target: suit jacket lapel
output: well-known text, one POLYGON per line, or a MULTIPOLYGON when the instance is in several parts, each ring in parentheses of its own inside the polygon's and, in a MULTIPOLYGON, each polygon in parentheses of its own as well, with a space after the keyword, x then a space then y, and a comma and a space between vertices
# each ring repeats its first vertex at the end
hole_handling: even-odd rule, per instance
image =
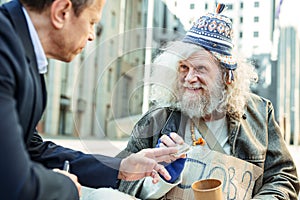
POLYGON ((6 4, 4 4, 4 8, 8 9, 7 10, 15 30, 20 37, 22 42, 25 49, 27 61, 28 61, 30 66, 37 66, 36 59, 32 42, 30 38, 30 35, 26 20, 26 19, 23 12, 22 7, 19 1, 14 0, 6 4), (35 63, 33 65, 32 61, 33 62, 35 63))
MULTIPOLYGON (((43 75, 39 74, 37 66, 37 61, 29 31, 26 19, 23 12, 22 7, 19 1, 14 0, 6 4, 4 4, 4 8, 8 10, 8 14, 16 32, 19 36, 23 45, 25 52, 29 68, 30 74, 33 80, 34 84, 33 92, 34 98, 33 106, 31 115, 29 116, 31 119, 31 130, 30 134, 33 134, 33 130, 34 130, 43 112, 45 105, 46 93, 43 75)), ((24 136, 28 138, 27 144, 29 144, 31 136, 24 136)))

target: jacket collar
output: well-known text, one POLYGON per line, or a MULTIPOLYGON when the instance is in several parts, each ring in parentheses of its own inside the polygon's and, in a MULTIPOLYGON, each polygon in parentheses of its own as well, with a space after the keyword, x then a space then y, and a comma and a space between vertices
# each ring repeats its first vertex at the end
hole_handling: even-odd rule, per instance
POLYGON ((13 0, 3 5, 3 6, 7 11, 10 19, 14 28, 21 39, 26 55, 27 60, 29 63, 34 62, 34 66, 37 66, 36 59, 33 46, 30 35, 26 19, 23 12, 21 3, 17 0, 13 0))
POLYGON ((241 124, 239 120, 233 118, 228 116, 226 116, 228 123, 228 141, 231 147, 231 151, 233 152, 231 152, 234 156, 235 152, 235 142, 240 128, 240 124, 241 124))
POLYGON ((170 108, 167 108, 167 112, 169 113, 169 116, 162 130, 161 131, 162 134, 168 134, 171 132, 175 132, 184 138, 185 134, 185 128, 187 123, 188 117, 179 111, 178 110, 174 110, 170 108))

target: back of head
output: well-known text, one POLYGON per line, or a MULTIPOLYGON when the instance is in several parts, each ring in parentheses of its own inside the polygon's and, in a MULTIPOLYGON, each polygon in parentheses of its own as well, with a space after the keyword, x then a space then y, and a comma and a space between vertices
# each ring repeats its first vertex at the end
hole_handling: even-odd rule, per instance
MULTIPOLYGON (((29 9, 36 12, 42 12, 48 8, 50 7, 53 2, 53 0, 20 0, 21 3, 29 9)), ((75 15, 78 16, 79 16, 82 11, 88 6, 92 4, 94 0, 70 0, 72 4, 74 11, 75 15)))

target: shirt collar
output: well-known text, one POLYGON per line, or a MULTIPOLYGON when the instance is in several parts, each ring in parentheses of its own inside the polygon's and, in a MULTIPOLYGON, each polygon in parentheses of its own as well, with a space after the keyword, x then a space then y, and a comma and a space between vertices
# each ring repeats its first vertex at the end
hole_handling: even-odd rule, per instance
POLYGON ((41 44, 40 40, 32 22, 25 8, 23 6, 22 8, 24 13, 28 26, 31 39, 33 44, 34 50, 36 56, 38 68, 40 74, 43 74, 47 72, 47 68, 48 62, 44 51, 41 44))

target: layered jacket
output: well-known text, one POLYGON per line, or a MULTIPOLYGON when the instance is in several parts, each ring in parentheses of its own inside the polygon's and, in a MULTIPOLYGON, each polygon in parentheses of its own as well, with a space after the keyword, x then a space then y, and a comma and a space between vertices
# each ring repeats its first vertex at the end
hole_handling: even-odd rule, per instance
MULTIPOLYGON (((237 120, 226 115, 228 126, 228 142, 231 148, 231 156, 238 158, 251 163, 263 169, 263 174, 256 180, 252 196, 255 199, 278 199, 285 200, 289 199, 296 200, 299 189, 299 181, 297 177, 296 167, 283 139, 278 125, 274 117, 274 110, 271 102, 251 93, 242 118, 237 120)), ((128 144, 126 148, 117 157, 125 157, 133 152, 137 152, 142 149, 151 147, 155 147, 159 138, 164 134, 168 134, 171 132, 176 132, 184 138, 184 132, 188 117, 183 114, 179 111, 171 108, 155 108, 151 110, 142 117, 135 126, 128 144)), ((139 197, 143 183, 143 179, 139 181, 131 182, 121 181, 120 190, 135 196, 139 197)))

